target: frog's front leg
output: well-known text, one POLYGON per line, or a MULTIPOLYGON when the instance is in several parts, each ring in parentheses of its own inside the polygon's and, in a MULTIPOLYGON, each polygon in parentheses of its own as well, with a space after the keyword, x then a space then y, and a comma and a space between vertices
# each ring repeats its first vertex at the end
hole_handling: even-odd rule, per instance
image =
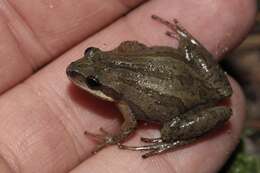
POLYGON ((101 134, 97 134, 91 133, 86 131, 85 134, 93 137, 99 142, 96 148, 92 153, 96 153, 97 152, 103 148, 109 145, 112 145, 120 143, 123 141, 136 129, 137 125, 137 121, 130 108, 125 102, 122 101, 117 104, 117 105, 121 112, 123 116, 124 120, 123 124, 121 126, 120 131, 115 134, 111 134, 106 131, 102 128, 100 128, 101 134))
POLYGON ((135 150, 145 150, 150 151, 142 156, 144 158, 161 153, 167 151, 172 150, 179 146, 185 145, 190 143, 217 126, 228 120, 232 113, 230 108, 223 106, 215 106, 217 107, 212 107, 204 109, 200 108, 195 109, 188 112, 175 118, 171 121, 164 124, 161 130, 161 138, 142 138, 142 141, 147 142, 153 144, 143 146, 139 146, 135 147, 130 146, 120 145, 120 148, 124 149, 135 150))

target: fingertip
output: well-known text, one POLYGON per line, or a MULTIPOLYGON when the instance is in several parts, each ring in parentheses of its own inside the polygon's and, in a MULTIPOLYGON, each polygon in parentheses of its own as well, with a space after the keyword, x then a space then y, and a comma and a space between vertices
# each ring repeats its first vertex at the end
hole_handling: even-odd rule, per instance
POLYGON ((239 138, 244 125, 244 121, 246 116, 245 111, 245 99, 243 91, 239 84, 238 84, 236 80, 234 80, 230 75, 229 77, 230 83, 233 89, 233 94, 230 99, 230 105, 232 109, 233 113, 230 120, 232 124, 233 134, 234 137, 239 138))

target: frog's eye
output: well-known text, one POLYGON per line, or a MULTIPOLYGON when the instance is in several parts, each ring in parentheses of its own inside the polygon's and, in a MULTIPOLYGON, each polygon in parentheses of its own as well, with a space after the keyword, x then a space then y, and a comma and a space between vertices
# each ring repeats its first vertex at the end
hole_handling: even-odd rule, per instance
POLYGON ((94 76, 89 76, 85 79, 87 80, 85 81, 89 88, 90 87, 92 89, 96 89, 101 86, 101 84, 98 79, 94 76))
POLYGON ((94 54, 94 52, 96 48, 92 47, 88 47, 85 51, 84 54, 86 56, 90 56, 91 58, 94 54))

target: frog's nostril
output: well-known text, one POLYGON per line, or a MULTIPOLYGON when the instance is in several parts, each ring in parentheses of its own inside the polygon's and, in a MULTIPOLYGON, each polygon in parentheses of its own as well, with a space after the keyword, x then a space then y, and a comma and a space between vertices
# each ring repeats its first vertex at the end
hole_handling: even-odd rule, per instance
POLYGON ((77 73, 76 71, 71 69, 70 66, 66 69, 66 74, 70 77, 74 77, 78 75, 78 71, 77 73))
POLYGON ((68 74, 72 77, 74 77, 78 75, 78 73, 74 71, 70 71, 70 74, 68 74))

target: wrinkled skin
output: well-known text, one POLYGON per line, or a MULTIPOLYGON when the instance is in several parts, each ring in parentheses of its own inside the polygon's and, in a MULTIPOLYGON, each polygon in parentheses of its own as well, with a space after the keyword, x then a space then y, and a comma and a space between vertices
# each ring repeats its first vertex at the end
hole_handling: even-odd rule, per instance
MULTIPOLYGON (((118 45, 121 41, 132 39, 140 41, 150 45, 158 44, 172 46, 172 39, 163 36, 164 27, 154 27, 154 23, 142 16, 149 16, 155 13, 167 19, 176 18, 217 57, 223 54, 223 48, 232 48, 240 42, 252 25, 255 11, 255 2, 251 0, 212 1, 204 0, 199 1, 195 0, 174 1, 170 0, 152 1, 132 10, 140 1, 112 1, 108 3, 87 0, 74 2, 70 1, 1 1, 1 33, 1 76, 0 89, 2 93, 0 100, 0 126, 1 130, 0 141, 1 161, 0 172, 25 172, 60 173, 71 171, 75 173, 86 172, 104 172, 108 169, 112 172, 185 172, 216 172, 234 148, 241 130, 244 114, 244 108, 243 97, 238 86, 234 81, 230 80, 234 93, 230 102, 234 114, 225 130, 215 132, 194 145, 182 148, 174 152, 142 161, 138 153, 124 151, 120 152, 116 147, 110 147, 91 157, 91 152, 96 144, 81 133, 87 128, 94 132, 101 126, 106 127, 111 132, 116 131, 121 123, 109 117, 120 117, 120 113, 110 104, 99 101, 71 85, 64 73, 67 64, 77 59, 88 45, 94 45, 108 50, 118 45), (55 59, 50 64, 44 67, 37 74, 31 75, 46 63, 55 59), (114 21, 127 11, 131 11, 127 17, 114 21), (104 29, 94 36, 89 36, 102 28, 104 29), (27 79, 22 85, 18 85, 19 81, 27 79), (106 24, 116 22, 105 29, 106 24), (66 55, 60 56, 64 51, 69 51, 66 55), (101 111, 98 107, 103 107, 101 111)), ((155 137, 153 129, 142 129, 130 140, 137 144, 141 136, 155 137)))

